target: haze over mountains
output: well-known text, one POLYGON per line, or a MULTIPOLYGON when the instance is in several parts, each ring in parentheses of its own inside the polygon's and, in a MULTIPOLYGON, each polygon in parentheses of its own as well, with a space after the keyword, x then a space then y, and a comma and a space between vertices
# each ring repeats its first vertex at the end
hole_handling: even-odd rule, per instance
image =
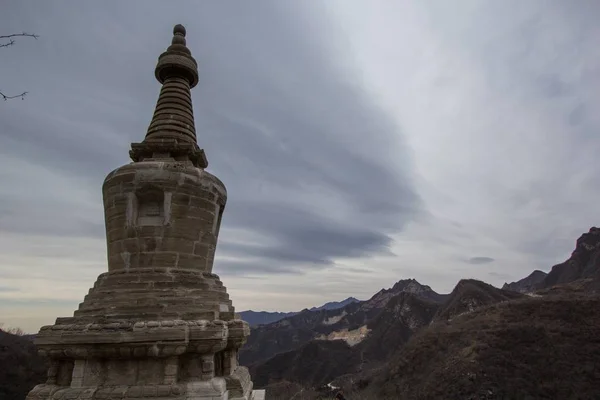
MULTIPOLYGON (((577 240, 576 248, 569 259, 552 267, 549 273, 535 271, 519 281, 505 284, 502 289, 474 279, 461 279, 450 294, 441 294, 413 279, 401 279, 390 288, 381 290, 365 301, 350 298, 294 313, 247 313, 282 319, 253 327, 250 337, 240 353, 240 363, 249 367, 256 387, 267 388, 268 399, 328 399, 341 387, 351 399, 420 399, 443 398, 496 399, 526 396, 533 398, 573 398, 599 398, 600 388, 592 383, 600 380, 600 371, 595 367, 600 355, 600 319, 597 311, 600 306, 600 229, 592 228, 577 240)), ((43 378, 43 369, 32 366, 45 362, 34 354, 31 338, 4 334, 0 338, 0 385, 6 398, 21 400, 23 394, 43 378), (30 365, 30 374, 16 371, 17 365, 30 365)))
MULTIPOLYGON (((240 317, 252 326, 267 324, 275 322, 284 318, 298 314, 300 312, 277 312, 257 311, 250 310, 246 311, 239 312, 240 317)), ((359 300, 353 297, 350 297, 344 300, 328 302, 318 307, 312 307, 309 311, 330 310, 341 308, 348 304, 355 302, 359 302, 359 300)))

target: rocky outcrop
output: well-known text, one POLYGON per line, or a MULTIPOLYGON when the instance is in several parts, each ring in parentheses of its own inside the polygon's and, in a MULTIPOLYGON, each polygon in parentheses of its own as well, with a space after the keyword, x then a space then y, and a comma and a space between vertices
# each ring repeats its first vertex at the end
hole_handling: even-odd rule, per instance
POLYGON ((547 277, 547 273, 539 270, 535 270, 528 276, 518 281, 509 283, 505 283, 502 288, 504 290, 510 290, 515 292, 524 293, 529 293, 535 291, 540 283, 547 277))
POLYGON ((593 227, 586 233, 585 233, 577 239, 575 248, 570 257, 564 262, 556 265, 552 267, 550 272, 546 274, 544 272, 537 270, 522 280, 508 284, 504 284, 503 289, 510 290, 522 293, 540 292, 549 293, 555 285, 557 291, 570 290, 574 288, 578 291, 585 290, 596 291, 600 285, 597 283, 600 279, 600 228, 593 227))
POLYGON ((548 288, 556 285, 568 283, 581 279, 591 278, 600 275, 600 228, 592 227, 588 232, 584 234, 577 240, 575 249, 568 260, 560 264, 553 266, 551 270, 541 283, 538 285, 538 289, 548 288))

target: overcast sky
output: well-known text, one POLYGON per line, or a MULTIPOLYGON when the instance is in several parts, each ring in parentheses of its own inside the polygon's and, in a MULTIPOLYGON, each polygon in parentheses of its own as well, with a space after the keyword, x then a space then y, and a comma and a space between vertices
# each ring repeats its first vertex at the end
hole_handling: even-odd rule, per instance
POLYGON ((73 312, 99 274, 107 270, 101 188, 106 173, 128 162, 129 143, 143 140, 160 88, 152 73, 158 56, 170 43, 173 24, 182 23, 187 27, 187 42, 200 67, 200 84, 192 91, 198 140, 210 160, 209 170, 225 181, 229 194, 214 270, 223 280, 238 310, 296 310, 351 296, 365 298, 403 278, 414 278, 440 292, 449 292, 460 278, 477 278, 495 285, 522 278, 535 269, 547 270, 568 257, 578 236, 597 223, 600 194, 600 46, 600 7, 597 1, 423 1, 267 1, 237 2, 79 1, 43 2, 11 0, 3 2, 0 35, 24 31, 38 34, 40 39, 18 38, 13 46, 0 49, 0 90, 7 95, 30 91, 25 100, 0 101, 0 322, 33 331, 73 312))

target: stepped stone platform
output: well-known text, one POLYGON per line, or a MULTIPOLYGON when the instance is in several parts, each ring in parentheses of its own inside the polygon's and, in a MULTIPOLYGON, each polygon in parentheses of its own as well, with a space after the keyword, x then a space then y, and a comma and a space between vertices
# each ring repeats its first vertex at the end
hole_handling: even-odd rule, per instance
POLYGON ((54 325, 42 327, 35 340, 40 352, 50 358, 47 382, 35 387, 27 396, 28 400, 117 399, 196 400, 264 400, 265 391, 255 391, 248 370, 238 364, 238 352, 250 333, 249 324, 235 317, 235 310, 222 282, 212 269, 227 194, 224 183, 204 169, 209 165, 205 153, 197 144, 190 90, 198 83, 197 64, 186 44, 185 27, 176 25, 171 45, 159 58, 154 74, 162 86, 153 117, 143 142, 131 144, 130 158, 134 161, 108 174, 102 187, 107 241, 108 272, 101 274, 72 317, 58 317, 54 325))

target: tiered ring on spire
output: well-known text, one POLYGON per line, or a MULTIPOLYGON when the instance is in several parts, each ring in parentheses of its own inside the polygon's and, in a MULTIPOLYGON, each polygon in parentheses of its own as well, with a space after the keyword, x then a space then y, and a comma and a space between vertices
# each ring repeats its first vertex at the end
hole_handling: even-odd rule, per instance
POLYGON ((197 64, 186 44, 186 29, 180 24, 174 26, 172 42, 165 52, 160 55, 155 70, 155 77, 163 85, 157 102, 153 117, 143 143, 133 143, 130 155, 133 161, 141 161, 152 158, 173 158, 180 161, 190 160, 196 167, 205 168, 208 164, 203 150, 198 147, 197 143, 190 89, 197 85, 199 78, 197 64))

